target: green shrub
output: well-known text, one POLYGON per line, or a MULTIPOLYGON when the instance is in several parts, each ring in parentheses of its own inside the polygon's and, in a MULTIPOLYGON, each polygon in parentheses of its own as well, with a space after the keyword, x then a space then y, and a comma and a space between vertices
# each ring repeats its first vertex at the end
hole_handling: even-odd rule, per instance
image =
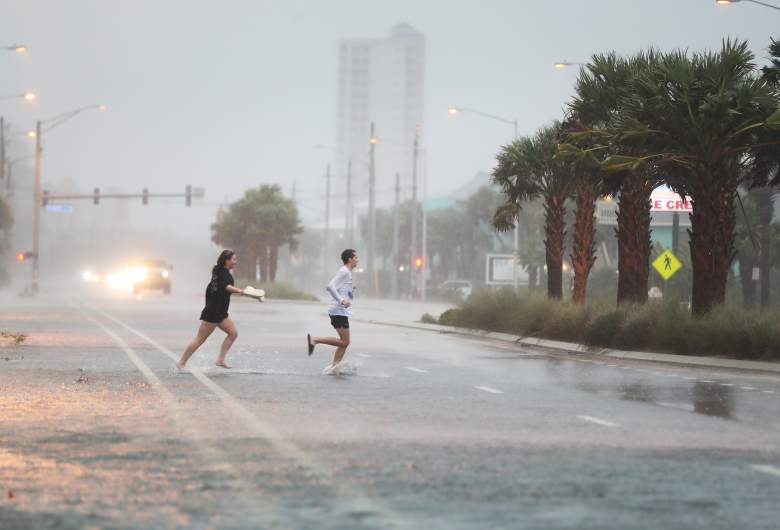
POLYGON ((460 314, 461 310, 456 308, 452 308, 445 311, 441 314, 437 322, 442 325, 453 326, 468 327, 461 323, 460 318, 460 314))
POLYGON ((585 328, 585 344, 589 345, 605 347, 611 347, 615 337, 625 318, 625 310, 619 309, 614 309, 598 315, 588 322, 585 328))
POLYGON ((421 316, 420 321, 421 323, 430 324, 438 324, 439 322, 434 316, 429 313, 426 312, 421 316))
POLYGON ((725 356, 747 359, 780 360, 780 312, 749 310, 733 306, 722 306, 699 318, 691 316, 688 304, 673 300, 615 307, 613 302, 592 303, 582 306, 566 301, 549 300, 544 295, 527 291, 515 292, 511 289, 478 292, 459 308, 446 310, 437 321, 432 315, 423 315, 421 321, 452 326, 503 332, 526 336, 583 343, 593 346, 694 355, 725 356))

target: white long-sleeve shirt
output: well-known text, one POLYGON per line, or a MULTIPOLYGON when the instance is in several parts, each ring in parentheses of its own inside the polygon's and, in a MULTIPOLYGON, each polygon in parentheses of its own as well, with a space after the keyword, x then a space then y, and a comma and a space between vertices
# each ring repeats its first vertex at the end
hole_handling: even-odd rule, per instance
POLYGON ((352 273, 348 267, 342 266, 338 271, 331 281, 327 285, 326 290, 332 298, 328 311, 329 315, 337 315, 350 317, 352 313, 351 307, 345 307, 341 304, 341 300, 353 301, 353 284, 352 273))

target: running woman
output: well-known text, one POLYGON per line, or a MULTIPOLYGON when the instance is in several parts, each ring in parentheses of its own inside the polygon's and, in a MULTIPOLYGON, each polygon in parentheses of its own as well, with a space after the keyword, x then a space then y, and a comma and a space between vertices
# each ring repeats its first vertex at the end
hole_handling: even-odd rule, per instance
POLYGON ((343 265, 325 288, 332 298, 328 311, 331 324, 338 334, 338 338, 326 337, 313 337, 307 333, 307 344, 309 357, 317 344, 324 344, 336 347, 333 362, 323 373, 331 375, 335 373, 339 364, 342 360, 350 343, 350 337, 349 320, 354 291, 353 287, 352 270, 358 265, 358 257, 355 249, 346 249, 341 254, 343 265))
POLYGON ((234 286, 234 279, 231 271, 237 263, 237 255, 231 250, 223 250, 219 256, 216 264, 212 270, 211 280, 205 289, 205 307, 200 314, 201 323, 196 336, 186 348, 176 366, 182 370, 191 356, 206 340, 217 327, 227 334, 221 346, 219 356, 215 365, 226 369, 232 368, 226 363, 226 354, 235 341, 238 335, 235 325, 229 317, 228 311, 231 294, 244 294, 241 290, 234 286))

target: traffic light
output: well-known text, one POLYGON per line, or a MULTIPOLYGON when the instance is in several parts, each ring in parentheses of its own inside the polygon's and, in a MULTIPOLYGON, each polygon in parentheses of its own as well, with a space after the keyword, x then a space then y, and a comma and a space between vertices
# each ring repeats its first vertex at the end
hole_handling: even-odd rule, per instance
POLYGON ((93 193, 93 202, 94 206, 99 204, 100 194, 100 189, 98 188, 94 188, 93 193))
POLYGON ((148 205, 149 196, 149 192, 147 188, 144 188, 142 191, 142 204, 144 205, 148 205))
POLYGON ((192 186, 190 185, 186 185, 185 194, 185 203, 187 207, 191 206, 192 200, 192 186))
POLYGON ((49 191, 43 189, 42 194, 42 199, 41 197, 42 204, 40 204, 44 207, 48 206, 49 199, 49 191))
POLYGON ((422 257, 417 257, 415 260, 415 266, 418 271, 422 270, 422 269, 424 262, 424 261, 422 257))
POLYGON ((26 252, 17 252, 16 257, 17 261, 22 262, 24 262, 28 260, 33 258, 35 255, 33 252, 29 251, 24 251, 26 252))

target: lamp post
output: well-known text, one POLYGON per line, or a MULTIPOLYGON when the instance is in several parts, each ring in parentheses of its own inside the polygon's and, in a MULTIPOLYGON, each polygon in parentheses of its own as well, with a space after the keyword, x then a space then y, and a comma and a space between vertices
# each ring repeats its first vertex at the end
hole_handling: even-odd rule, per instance
POLYGON ((375 167, 375 149, 378 142, 375 133, 375 123, 371 122, 370 127, 369 150, 369 197, 368 212, 369 230, 367 246, 367 270, 370 276, 370 283, 372 287, 373 296, 378 298, 378 281, 377 272, 375 268, 376 219, 375 208, 376 180, 375 167))
POLYGON ((34 186, 33 195, 34 202, 33 209, 33 245, 32 282, 30 288, 30 294, 35 294, 38 290, 39 268, 40 219, 41 197, 41 160, 42 150, 41 137, 43 132, 47 132, 83 112, 92 109, 103 111, 107 110, 107 106, 94 104, 81 107, 65 113, 43 120, 37 120, 35 132, 27 133, 29 137, 34 137, 36 142, 34 154, 35 160, 34 186))
POLYGON ((561 61, 554 63, 554 67, 557 69, 561 70, 574 66, 582 66, 585 64, 581 62, 571 62, 567 61, 563 60, 565 61, 561 61))
MULTIPOLYGON (((518 119, 512 120, 499 116, 472 109, 460 107, 450 106, 447 111, 451 115, 456 115, 462 112, 466 112, 476 114, 497 121, 513 125, 514 135, 514 140, 518 140, 518 119)), ((513 285, 516 290, 519 283, 519 272, 518 268, 519 254, 519 223, 516 222, 515 225, 513 241, 513 285)))
POLYGON ((729 5, 733 3, 743 2, 741 1, 757 4, 762 6, 780 11, 780 7, 770 4, 757 0, 716 0, 716 5, 729 5))
POLYGON ((19 94, 12 94, 8 95, 0 96, 0 101, 19 98, 23 99, 29 102, 35 101, 37 99, 37 95, 33 92, 26 92, 19 94))
POLYGON ((13 45, 0 46, 0 50, 11 51, 21 54, 25 54, 28 50, 27 46, 20 44, 15 44, 13 45))

